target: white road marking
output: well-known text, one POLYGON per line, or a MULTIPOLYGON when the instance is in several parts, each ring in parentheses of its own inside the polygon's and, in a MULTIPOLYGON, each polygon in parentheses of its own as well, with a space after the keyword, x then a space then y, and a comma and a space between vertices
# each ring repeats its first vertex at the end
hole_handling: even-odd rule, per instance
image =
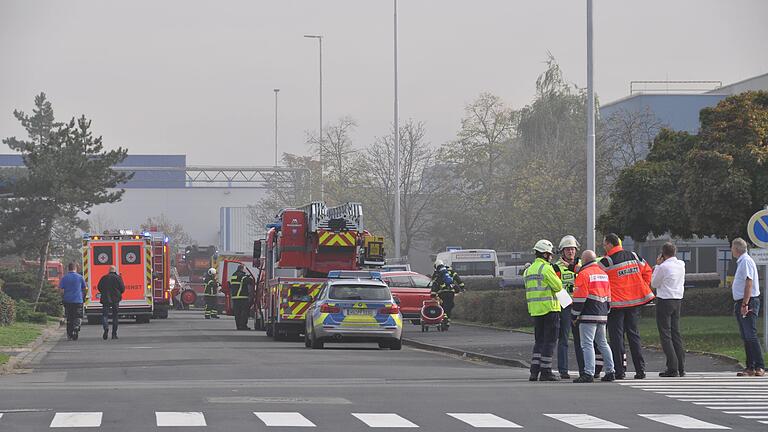
POLYGON ((521 428, 522 426, 505 419, 489 413, 447 413, 447 415, 455 418, 476 428, 521 428))
POLYGON ((699 420, 689 416, 680 414, 638 414, 639 416, 661 423, 684 429, 731 429, 728 427, 719 425, 699 420))
POLYGON ((723 411, 724 413, 729 414, 768 414, 768 411, 723 411))
MULTIPOLYGON (((730 405, 726 406, 714 405, 712 406, 707 406, 705 407, 709 409, 728 410, 732 410, 739 407, 730 405)), ((768 406, 751 406, 747 407, 743 407, 745 408, 750 409, 768 409, 768 406)))
POLYGON ((760 422, 758 423, 764 424, 768 424, 768 421, 763 421, 761 420, 757 422, 760 422))
POLYGON ((627 429, 626 427, 609 421, 605 420, 586 414, 545 414, 544 415, 576 427, 584 429, 627 429))
MULTIPOLYGON (((739 399, 762 400, 768 400, 768 395, 762 396, 755 396, 739 394, 737 395, 727 395, 727 398, 730 399, 739 399)), ((664 396, 673 397, 677 397, 689 399, 695 398, 708 399, 712 399, 713 397, 709 395, 701 395, 703 394, 693 395, 686 394, 684 395, 672 395, 664 394, 664 396)), ((726 395, 713 395, 716 396, 726 396, 726 395)))
POLYGON ((179 427, 183 426, 187 427, 202 426, 207 426, 203 413, 199 412, 156 412, 156 422, 158 427, 179 427))
POLYGON ((71 428, 75 427, 79 428, 100 427, 102 419, 102 412, 63 412, 59 413, 56 413, 50 425, 51 428, 71 428))
POLYGON ((304 427, 314 427, 317 426, 301 414, 297 412, 254 412, 255 415, 268 426, 304 427))
POLYGON ((750 419, 768 419, 768 415, 743 415, 739 417, 750 419))
POLYGON ((710 401, 705 401, 697 400, 693 402, 693 404, 700 405, 716 404, 719 405, 733 405, 737 406, 750 405, 762 405, 767 403, 765 402, 760 402, 738 401, 734 402, 729 399, 714 399, 710 401))
POLYGON ((393 413, 352 413, 352 415, 368 425, 369 427, 378 428, 417 428, 419 426, 398 415, 393 413))

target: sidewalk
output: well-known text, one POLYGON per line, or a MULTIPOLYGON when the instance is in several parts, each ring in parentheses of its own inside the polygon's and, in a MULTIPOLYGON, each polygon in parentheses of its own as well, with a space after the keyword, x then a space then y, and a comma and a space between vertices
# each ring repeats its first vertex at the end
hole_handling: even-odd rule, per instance
MULTIPOLYGON (((472 325, 452 324, 448 332, 439 332, 432 329, 428 332, 422 333, 420 327, 406 323, 404 330, 404 344, 415 347, 461 355, 498 364, 521 367, 528 367, 530 361, 533 344, 532 334, 472 325)), ((693 372, 736 371, 740 369, 734 361, 719 357, 690 353, 686 353, 686 371, 693 372)), ((643 354, 649 376, 665 369, 665 357, 660 350, 645 347, 643 354)), ((578 369, 572 339, 569 344, 569 369, 574 372, 578 369)), ((630 358, 628 358, 628 376, 633 377, 634 368, 630 358)))

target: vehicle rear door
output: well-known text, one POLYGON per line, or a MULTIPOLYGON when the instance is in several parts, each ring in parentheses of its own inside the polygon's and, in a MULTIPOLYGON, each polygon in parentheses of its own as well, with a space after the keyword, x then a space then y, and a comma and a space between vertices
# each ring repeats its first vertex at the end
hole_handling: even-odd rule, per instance
POLYGON ((110 266, 115 265, 115 257, 117 244, 113 241, 92 241, 88 244, 89 248, 87 256, 88 261, 84 263, 84 267, 88 273, 87 277, 88 285, 88 297, 85 302, 89 304, 100 305, 100 294, 97 289, 98 284, 102 277, 109 273, 110 266))
POLYGON ((118 254, 117 269, 123 280, 125 287, 125 291, 122 298, 121 305, 134 306, 152 304, 152 291, 151 284, 152 276, 151 253, 144 240, 127 240, 117 242, 118 250, 118 254))

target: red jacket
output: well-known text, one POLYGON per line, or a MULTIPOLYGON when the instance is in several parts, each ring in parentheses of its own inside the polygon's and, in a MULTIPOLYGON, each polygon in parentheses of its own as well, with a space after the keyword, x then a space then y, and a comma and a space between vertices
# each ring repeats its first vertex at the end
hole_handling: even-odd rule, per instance
POLYGON ((652 272, 651 267, 634 253, 626 251, 619 245, 607 252, 607 255, 600 260, 601 267, 605 270, 609 277, 611 288, 611 308, 622 308, 639 306, 649 302, 655 297, 650 287, 652 272))
POLYGON ((608 313, 610 308, 609 303, 611 300, 611 288, 608 276, 596 262, 593 261, 584 265, 580 270, 576 277, 574 286, 572 314, 575 317, 580 317, 580 321, 586 323, 606 323, 608 313))

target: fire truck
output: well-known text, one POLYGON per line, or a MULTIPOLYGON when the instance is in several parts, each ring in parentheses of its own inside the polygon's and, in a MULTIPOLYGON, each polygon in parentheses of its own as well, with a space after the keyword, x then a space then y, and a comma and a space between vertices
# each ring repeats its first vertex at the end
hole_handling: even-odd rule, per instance
POLYGON ((119 316, 123 318, 135 318, 138 323, 149 323, 154 311, 153 280, 154 274, 152 253, 153 245, 151 236, 146 234, 135 234, 130 231, 122 231, 95 235, 86 234, 83 239, 83 274, 87 287, 87 294, 84 305, 84 313, 89 324, 99 323, 101 316, 100 294, 96 288, 100 279, 109 272, 110 266, 115 266, 125 285, 125 289, 118 310, 119 316))
POLYGON ((222 313, 229 315, 233 315, 233 311, 231 299, 231 293, 229 285, 229 281, 239 265, 243 265, 247 274, 251 276, 255 282, 258 278, 259 270, 252 265, 253 258, 250 253, 225 251, 223 252, 217 252, 212 258, 212 268, 217 269, 217 278, 221 286, 221 295, 219 303, 222 313))
POLYGON ((184 307, 187 308, 192 305, 200 307, 204 306, 204 300, 203 296, 204 288, 203 281, 208 270, 212 265, 212 258, 216 253, 216 246, 210 246, 204 247, 196 245, 192 245, 186 247, 182 254, 177 255, 176 266, 181 282, 185 284, 186 289, 180 295, 184 307))
POLYGON ((171 267, 170 259, 172 251, 169 243, 169 239, 163 232, 155 231, 144 232, 143 235, 150 238, 151 243, 152 255, 151 261, 152 265, 152 294, 154 307, 153 314, 153 318, 167 319, 171 301, 171 289, 170 285, 171 267))
POLYGON ((323 202, 313 202, 302 207, 285 209, 280 211, 275 222, 267 226, 266 239, 254 241, 253 263, 259 270, 255 294, 254 315, 257 327, 265 330, 267 335, 277 340, 304 334, 306 312, 327 279, 328 272, 334 270, 359 270, 365 267, 375 267, 384 265, 383 238, 374 236, 364 230, 362 205, 358 203, 347 203, 330 209, 323 202))

